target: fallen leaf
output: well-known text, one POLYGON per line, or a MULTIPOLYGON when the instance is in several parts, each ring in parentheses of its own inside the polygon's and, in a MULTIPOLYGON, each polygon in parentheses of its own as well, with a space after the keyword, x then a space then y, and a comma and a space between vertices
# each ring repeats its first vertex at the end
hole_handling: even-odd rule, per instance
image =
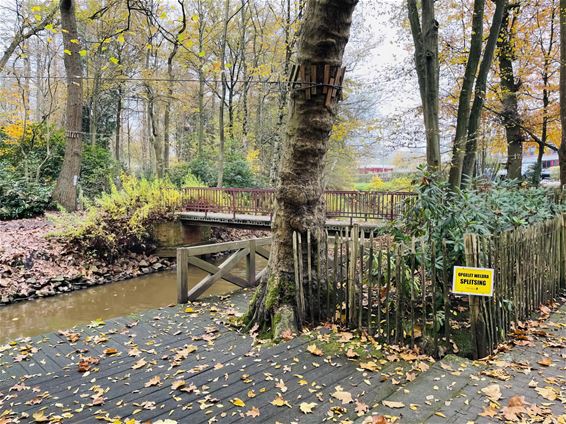
POLYGON ((282 379, 279 379, 275 385, 275 387, 279 389, 282 393, 285 393, 287 391, 287 387, 282 379))
POLYGON ((173 382, 171 386, 173 390, 176 390, 184 386, 185 386, 186 382, 185 380, 177 380, 173 382))
POLYGON ((294 333, 289 329, 285 329, 281 334, 281 338, 286 341, 289 341, 293 339, 294 337, 294 333))
POLYGON ((373 372, 375 372, 379 370, 379 367, 377 363, 373 361, 369 361, 369 362, 360 363, 360 368, 373 372))
POLYGON ((104 349, 103 353, 108 356, 110 356, 114 355, 118 353, 118 350, 114 348, 106 348, 108 349, 104 349))
POLYGON ((230 402, 234 405, 238 407, 245 407, 245 402, 243 401, 239 398, 235 398, 230 400, 230 402))
POLYGON ((535 389, 539 395, 546 399, 550 401, 555 401, 558 397, 559 394, 553 387, 549 386, 545 386, 547 387, 539 388, 540 387, 535 388, 535 389))
POLYGON ((536 362, 539 364, 543 366, 547 367, 553 364, 553 362, 551 358, 549 357, 544 357, 544 358, 536 362))
POLYGON ((481 392, 487 396, 491 401, 496 402, 500 399, 502 395, 501 393, 500 386, 497 384, 492 384, 488 386, 481 389, 481 392))
POLYGON ((142 353, 141 352, 136 346, 128 351, 128 355, 134 357, 138 356, 142 353))
POLYGON ((381 415, 371 416, 371 424, 390 424, 390 422, 385 416, 381 415))
POLYGON ((355 411, 358 416, 362 416, 363 415, 367 412, 369 408, 368 405, 358 400, 356 402, 355 411))
POLYGON ((359 357, 359 354, 351 348, 350 347, 346 353, 346 356, 351 359, 359 357))
POLYGON ((188 313, 193 314, 197 312, 193 309, 195 308, 190 307, 186 307, 184 311, 186 312, 184 313, 188 313))
POLYGON ((161 381, 160 376, 156 376, 152 378, 147 382, 145 383, 144 387, 148 387, 155 386, 159 385, 160 381, 161 381))
POLYGON ((353 399, 351 393, 349 392, 344 391, 341 386, 337 386, 335 388, 335 392, 331 396, 339 400, 344 404, 348 404, 353 402, 353 399))
POLYGON ((253 407, 244 414, 247 416, 252 417, 254 418, 260 416, 260 411, 257 407, 253 407))
POLYGON ((406 405, 402 402, 392 401, 383 400, 385 401, 382 401, 383 405, 389 408, 398 409, 406 407, 404 406, 406 405))
POLYGON ((520 421, 520 414, 527 412, 526 405, 524 400, 524 396, 514 396, 509 399, 508 406, 503 408, 502 413, 506 420, 513 421, 520 421))
POLYGON ((317 406, 317 403, 313 402, 309 403, 305 402, 302 402, 299 407, 300 411, 306 414, 312 413, 314 408, 317 406))
POLYGON ((341 343, 346 343, 352 339, 353 338, 353 334, 349 332, 341 332, 340 335, 340 339, 337 341, 341 343))
POLYGON ((497 409, 493 408, 490 404, 488 407, 484 407, 484 408, 483 412, 479 414, 480 416, 487 417, 495 417, 497 414, 497 409))
POLYGON ((144 367, 147 363, 142 357, 141 359, 136 362, 132 367, 134 369, 140 369, 144 367))
POLYGON ((272 401, 271 400, 271 404, 278 407, 287 406, 290 408, 291 408, 291 406, 282 396, 278 394, 276 398, 272 401))
POLYGON ((37 422, 47 422, 51 420, 46 416, 45 415, 43 410, 41 410, 37 412, 32 414, 32 416, 36 423, 37 422))
POLYGON ((323 356, 323 354, 322 350, 318 348, 315 344, 314 344, 307 346, 307 351, 316 356, 323 356))

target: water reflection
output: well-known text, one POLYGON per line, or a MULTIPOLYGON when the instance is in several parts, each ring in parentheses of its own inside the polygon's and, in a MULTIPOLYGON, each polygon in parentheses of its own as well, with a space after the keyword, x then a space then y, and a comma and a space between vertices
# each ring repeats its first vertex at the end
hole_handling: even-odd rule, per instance
MULTIPOLYGON (((106 319, 138 312, 149 309, 161 307, 176 303, 176 271, 167 271, 124 281, 59 295, 53 297, 23 302, 8 306, 0 307, 0 344, 18 337, 29 337, 90 322, 98 318, 106 319)), ((224 281, 218 281, 203 296, 221 295, 235 291, 239 287, 224 281)), ((207 274, 191 266, 189 273, 189 283, 192 287, 207 274)), ((231 273, 243 277, 247 274, 244 262, 231 273)), ((265 261, 258 258, 257 267, 265 266, 265 261)))

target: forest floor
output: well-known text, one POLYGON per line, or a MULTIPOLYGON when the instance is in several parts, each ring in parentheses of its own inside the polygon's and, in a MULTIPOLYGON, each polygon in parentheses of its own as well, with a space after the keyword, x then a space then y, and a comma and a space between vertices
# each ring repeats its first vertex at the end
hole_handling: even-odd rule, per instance
MULTIPOLYGON (((85 255, 72 249, 61 240, 54 237, 47 237, 57 228, 45 217, 38 218, 0 221, 0 305, 12 303, 16 301, 50 296, 86 287, 118 281, 168 269, 175 263, 169 260, 150 254, 130 253, 110 263, 102 259, 85 255)), ((210 242, 229 241, 246 237, 238 230, 214 229, 210 242)), ((254 237, 256 233, 250 233, 247 237, 254 237)))

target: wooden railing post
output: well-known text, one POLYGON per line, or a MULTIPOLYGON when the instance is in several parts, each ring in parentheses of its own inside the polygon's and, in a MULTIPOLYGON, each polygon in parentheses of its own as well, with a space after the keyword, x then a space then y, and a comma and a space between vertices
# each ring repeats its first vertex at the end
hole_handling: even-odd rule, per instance
POLYGON ((188 253, 185 249, 177 249, 177 302, 180 304, 187 303, 188 299, 188 253))
POLYGON ((247 257, 247 276, 249 284, 252 285, 255 283, 256 273, 256 240, 252 238, 249 242, 249 254, 247 257))

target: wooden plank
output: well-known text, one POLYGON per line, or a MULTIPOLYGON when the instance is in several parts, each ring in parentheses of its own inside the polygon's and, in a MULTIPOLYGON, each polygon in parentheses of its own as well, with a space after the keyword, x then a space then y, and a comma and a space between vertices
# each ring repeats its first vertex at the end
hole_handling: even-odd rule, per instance
POLYGON ((257 254, 265 259, 269 260, 270 255, 270 251, 262 247, 259 247, 256 241, 256 254, 257 254))
MULTIPOLYGON (((235 241, 212 244, 198 246, 178 248, 181 250, 187 251, 189 256, 198 256, 207 254, 211 254, 236 250, 248 247, 249 240, 244 240, 240 241, 235 241)), ((262 246, 271 242, 271 237, 266 237, 268 238, 256 239, 256 245, 262 246)))
POLYGON ((224 262, 219 266, 219 271, 212 275, 207 276, 199 283, 189 291, 188 296, 188 300, 195 300, 202 294, 215 282, 223 278, 225 274, 229 271, 244 257, 249 254, 249 248, 245 248, 238 251, 234 253, 224 262))
POLYGON ((247 267, 247 272, 248 282, 251 286, 255 285, 256 279, 256 243, 253 239, 249 241, 249 252, 246 263, 247 267))
MULTIPOLYGON (((214 274, 220 271, 219 267, 209 263, 197 257, 188 257, 188 263, 210 274, 214 274)), ((223 279, 233 284, 237 285, 241 287, 245 287, 248 283, 242 278, 226 272, 222 278, 223 279)))
POLYGON ((328 92, 328 87, 330 76, 330 66, 329 64, 325 64, 324 66, 324 70, 323 83, 324 85, 322 89, 322 93, 325 94, 328 92))
POLYGON ((316 95, 317 93, 317 65, 311 65, 311 79, 312 85, 311 90, 311 94, 316 95))
POLYGON ((177 252, 177 302, 182 304, 187 303, 188 299, 188 252, 184 249, 178 249, 177 252))

